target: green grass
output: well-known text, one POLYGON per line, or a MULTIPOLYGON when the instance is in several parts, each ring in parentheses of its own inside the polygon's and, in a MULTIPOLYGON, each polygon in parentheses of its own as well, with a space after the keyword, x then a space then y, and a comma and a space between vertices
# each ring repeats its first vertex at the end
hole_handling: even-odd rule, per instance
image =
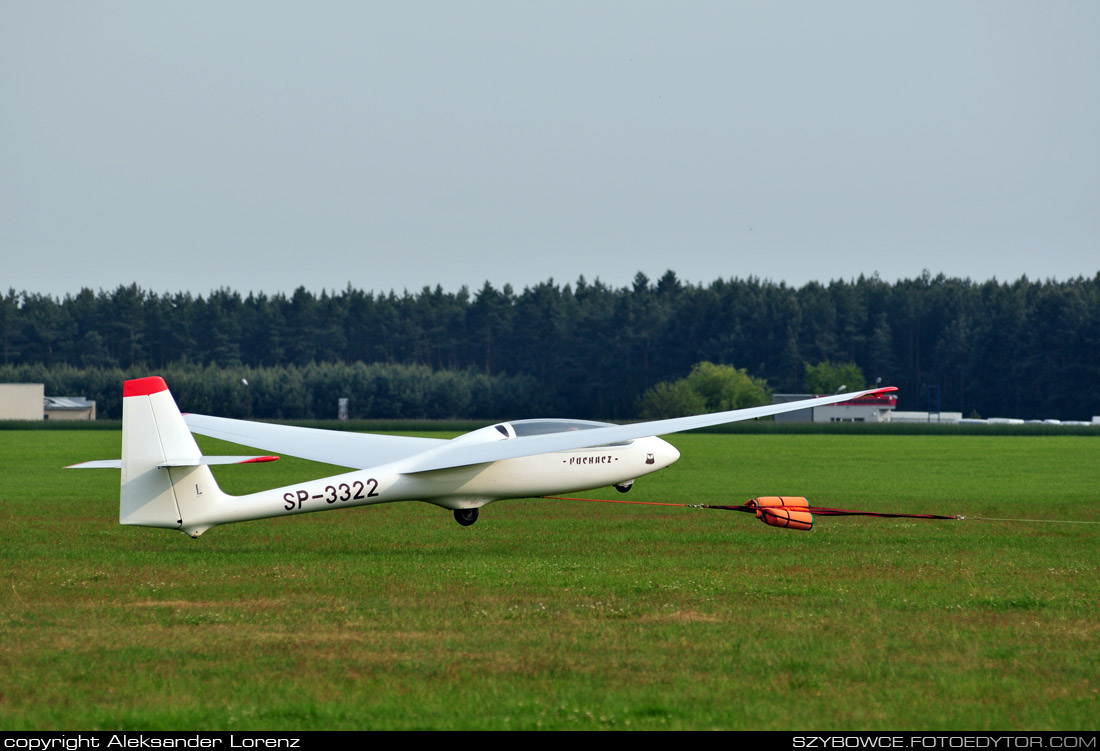
MULTIPOLYGON (((216 527, 196 541, 175 532, 117 525, 117 471, 61 471, 69 462, 118 456, 118 432, 0 431, 0 728, 366 729, 1091 729, 1100 703, 1100 524, 819 518, 812 533, 772 530, 746 515, 717 511, 540 500, 506 501, 488 506, 475 526, 461 529, 446 510, 413 502, 216 527)), ((1084 438, 866 435, 684 435, 672 438, 684 457, 669 469, 639 481, 628 496, 597 490, 592 498, 734 504, 762 494, 805 495, 818 505, 991 517, 1100 521, 1100 440, 1084 438)), ((324 475, 330 468, 287 458, 275 464, 217 468, 224 489, 238 493, 324 475)), ((234 449, 203 440, 209 453, 234 449)))

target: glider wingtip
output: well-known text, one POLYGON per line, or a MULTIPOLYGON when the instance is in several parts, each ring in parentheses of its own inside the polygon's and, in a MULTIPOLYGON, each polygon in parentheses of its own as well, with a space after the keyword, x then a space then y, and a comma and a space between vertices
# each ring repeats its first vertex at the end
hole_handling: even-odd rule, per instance
POLYGON ((250 463, 259 463, 270 462, 279 460, 279 456, 270 455, 266 456, 262 456, 252 457, 239 462, 239 464, 250 463))

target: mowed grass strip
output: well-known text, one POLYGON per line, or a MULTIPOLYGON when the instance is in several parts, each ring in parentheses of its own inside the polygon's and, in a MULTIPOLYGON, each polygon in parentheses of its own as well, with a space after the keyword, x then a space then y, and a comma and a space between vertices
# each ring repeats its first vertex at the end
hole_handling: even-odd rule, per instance
MULTIPOLYGON (((734 512, 541 500, 506 501, 486 507, 477 525, 461 529, 447 511, 427 504, 405 503, 216 527, 195 541, 175 532, 117 525, 118 472, 59 469, 78 460, 118 456, 118 432, 0 432, 0 575, 0 729, 138 728, 287 729, 594 729, 1091 729, 1100 706, 1100 524, 819 518, 812 533, 775 530, 734 512)), ((668 470, 640 480, 626 497, 606 488, 591 497, 726 505, 764 494, 805 495, 818 505, 886 511, 1099 522, 1100 440, 1094 438, 780 435, 680 435, 672 438, 684 457, 668 470)), ((274 464, 216 469, 225 490, 241 493, 332 473, 329 467, 286 458, 274 464)), ((234 447, 203 439, 204 451, 233 453, 234 447)))

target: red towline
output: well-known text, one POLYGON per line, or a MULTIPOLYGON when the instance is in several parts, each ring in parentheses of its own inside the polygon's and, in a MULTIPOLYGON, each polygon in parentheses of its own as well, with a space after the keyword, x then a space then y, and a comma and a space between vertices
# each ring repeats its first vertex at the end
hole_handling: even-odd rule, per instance
POLYGON ((803 530, 812 530, 814 514, 825 516, 865 516, 887 518, 908 518, 934 520, 956 520, 963 517, 952 515, 941 515, 874 512, 811 506, 805 497, 773 496, 764 496, 753 499, 741 505, 717 505, 582 498, 547 496, 548 499, 611 503, 669 506, 737 511, 752 513, 765 524, 776 527, 803 530))

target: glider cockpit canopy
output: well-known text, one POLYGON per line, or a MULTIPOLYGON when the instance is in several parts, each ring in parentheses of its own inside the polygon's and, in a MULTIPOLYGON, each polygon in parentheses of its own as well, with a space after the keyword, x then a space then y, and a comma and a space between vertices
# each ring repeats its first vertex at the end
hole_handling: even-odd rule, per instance
MULTIPOLYGON (((573 419, 542 418, 538 419, 526 419, 497 424, 493 427, 504 436, 510 438, 520 438, 578 431, 607 427, 615 427, 610 423, 573 419)), ((609 445, 629 445, 630 441, 620 441, 609 445)))

